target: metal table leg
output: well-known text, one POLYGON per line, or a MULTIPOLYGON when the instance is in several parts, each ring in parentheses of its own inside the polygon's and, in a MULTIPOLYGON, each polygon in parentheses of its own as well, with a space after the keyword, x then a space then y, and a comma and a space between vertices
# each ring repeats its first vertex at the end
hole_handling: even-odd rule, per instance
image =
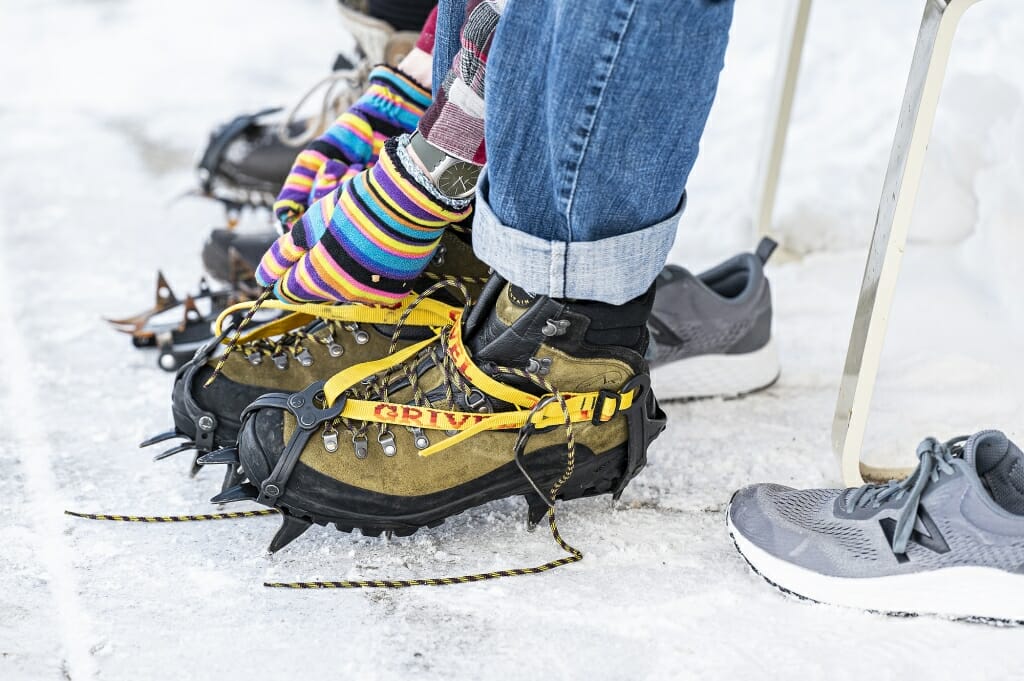
POLYGON ((911 67, 864 274, 833 423, 833 447, 841 459, 842 475, 846 485, 859 485, 866 479, 877 481, 901 476, 906 471, 870 467, 861 463, 860 457, 891 306, 925 156, 953 40, 959 22, 967 8, 980 0, 927 0, 922 23, 911 67))
POLYGON ((785 20, 782 41, 782 45, 772 102, 769 109, 769 124, 757 179, 754 225, 759 236, 766 236, 771 227, 782 162, 799 72, 812 0, 796 0, 785 20))

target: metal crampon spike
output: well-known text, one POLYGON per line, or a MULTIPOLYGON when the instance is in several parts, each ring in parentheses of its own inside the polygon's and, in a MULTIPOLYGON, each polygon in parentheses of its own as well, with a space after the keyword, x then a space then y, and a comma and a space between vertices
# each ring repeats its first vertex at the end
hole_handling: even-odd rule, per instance
POLYGON ((248 483, 242 483, 221 492, 210 499, 210 502, 215 504, 230 503, 257 499, 259 495, 259 490, 254 486, 248 483))
POLYGON ((157 274, 156 295, 155 309, 165 309, 178 303, 178 299, 168 283, 162 271, 158 270, 157 274))
POLYGON ((169 449, 154 456, 153 461, 159 461, 179 453, 190 450, 195 449, 195 442, 189 441, 169 449))
POLYGON ((109 323, 119 332, 127 334, 134 334, 140 330, 145 324, 148 319, 153 316, 152 311, 148 311, 129 318, 123 318, 117 319, 103 318, 109 323))
POLYGON ((532 532, 543 519, 551 506, 535 494, 528 494, 524 496, 528 504, 527 525, 527 529, 532 532))
POLYGON ((237 447, 227 447, 204 454, 197 458, 197 463, 201 466, 210 465, 225 464, 236 465, 240 463, 237 447))
POLYGON ((283 515, 283 523, 269 545, 268 550, 271 553, 275 553, 289 544, 306 531, 312 525, 311 521, 288 515, 283 515))
POLYGON ((222 485, 220 490, 224 491, 240 484, 246 480, 246 474, 237 466, 231 466, 226 470, 222 485))
POLYGON ((187 437, 184 433, 176 429, 173 429, 168 431, 158 434, 147 439, 140 443, 138 447, 143 448, 175 438, 183 438, 187 437))
POLYGON ((194 457, 190 467, 189 474, 189 478, 195 478, 202 469, 202 466, 198 462, 199 455, 198 454, 194 457))
POLYGON ((110 324, 120 327, 127 327, 118 329, 126 333, 133 333, 141 329, 150 318, 177 305, 179 301, 167 282, 162 272, 158 271, 157 275, 156 298, 154 306, 148 310, 126 318, 105 318, 110 324))
POLYGON ((198 323, 202 320, 202 316, 197 307, 193 296, 190 295, 186 297, 183 306, 184 314, 182 323, 178 330, 184 331, 187 325, 191 323, 193 324, 198 323))

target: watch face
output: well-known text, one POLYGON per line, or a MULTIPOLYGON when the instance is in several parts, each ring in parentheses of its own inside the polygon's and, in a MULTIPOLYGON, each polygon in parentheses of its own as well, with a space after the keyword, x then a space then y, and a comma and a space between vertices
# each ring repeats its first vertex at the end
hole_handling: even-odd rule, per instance
POLYGON ((459 161, 444 169, 437 179, 437 188, 449 197, 462 198, 471 195, 474 191, 481 172, 482 167, 467 162, 459 161))

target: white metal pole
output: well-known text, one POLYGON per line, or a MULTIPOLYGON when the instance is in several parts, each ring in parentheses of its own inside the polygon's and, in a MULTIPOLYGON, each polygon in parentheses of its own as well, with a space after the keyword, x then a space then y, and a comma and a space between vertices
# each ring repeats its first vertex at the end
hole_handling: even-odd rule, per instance
POLYGON ((860 459, 868 417, 891 307, 928 144, 956 29, 966 9, 980 0, 927 0, 893 145, 861 288, 833 423, 833 447, 840 457, 843 478, 846 485, 860 485, 865 477, 874 480, 898 477, 902 471, 864 466, 860 459))
POLYGON ((770 232, 784 153, 806 35, 812 0, 797 0, 790 7, 784 22, 782 40, 772 100, 770 104, 768 122, 755 191, 755 204, 754 225, 758 236, 766 236, 770 232))

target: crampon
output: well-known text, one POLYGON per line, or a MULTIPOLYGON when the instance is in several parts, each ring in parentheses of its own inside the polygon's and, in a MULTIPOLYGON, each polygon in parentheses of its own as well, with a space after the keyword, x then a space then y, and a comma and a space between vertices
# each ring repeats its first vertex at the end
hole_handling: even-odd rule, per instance
MULTIPOLYGON (((193 449, 198 455, 236 443, 242 410, 251 402, 269 392, 298 391, 352 365, 385 357, 394 345, 398 349, 429 336, 431 328, 445 323, 455 301, 438 289, 437 300, 426 300, 404 320, 401 338, 394 338, 394 330, 415 294, 394 310, 354 304, 334 305, 297 305, 275 302, 262 303, 257 314, 280 314, 280 318, 239 335, 228 337, 221 321, 212 325, 215 338, 201 347, 177 372, 172 393, 173 428, 141 443, 145 447, 172 440, 179 441, 157 459, 193 449)), ((458 281, 475 299, 489 274, 489 268, 474 257, 468 232, 454 225, 443 238, 433 261, 415 288, 420 292, 438 281, 458 281)), ((242 329, 242 318, 259 307, 252 301, 227 308, 221 316, 238 324, 227 328, 242 329)))
POLYGON ((169 522, 222 519, 279 512, 284 522, 269 546, 271 553, 284 548, 312 526, 332 524, 342 531, 405 536, 486 502, 512 496, 525 496, 531 527, 546 517, 553 539, 568 555, 537 566, 442 578, 360 581, 269 582, 264 586, 300 589, 437 586, 540 573, 581 560, 584 554, 561 537, 555 521, 555 502, 605 494, 617 498, 645 465, 648 447, 664 428, 665 418, 653 395, 643 355, 647 342, 644 320, 649 313, 651 292, 640 303, 621 306, 566 302, 532 296, 493 277, 475 310, 439 307, 427 296, 453 283, 439 282, 405 305, 393 329, 391 353, 380 359, 352 366, 299 392, 263 395, 243 411, 238 443, 200 456, 198 465, 225 465, 238 481, 210 500, 219 504, 254 500, 270 509, 194 516, 129 516, 74 514, 81 517, 132 522, 169 522), (444 312, 427 337, 397 349, 406 323, 444 312))
POLYGON ((226 308, 252 298, 251 290, 228 288, 214 290, 205 278, 201 279, 196 293, 179 298, 167 283, 163 274, 158 272, 156 300, 152 308, 128 317, 107 320, 117 331, 130 335, 133 345, 138 348, 156 348, 158 352, 158 366, 168 371, 174 371, 194 353, 211 335, 211 325, 226 308))
MULTIPOLYGON (((525 496, 531 526, 548 516, 553 537, 570 556, 536 567, 437 580, 306 582, 270 584, 295 588, 399 587, 463 582, 540 572, 581 559, 583 554, 562 541, 554 521, 554 502, 604 494, 617 498, 645 465, 647 449, 664 428, 665 418, 653 395, 642 351, 646 346, 645 322, 653 292, 632 309, 587 303, 566 303, 527 294, 494 277, 473 313, 455 311, 428 337, 378 360, 352 366, 299 392, 261 395, 242 412, 238 444, 199 457, 199 465, 228 465, 239 481, 210 500, 216 504, 252 500, 280 511, 284 522, 268 548, 277 552, 315 524, 375 536, 383 533, 406 536, 488 501, 514 496, 525 496)), ((424 300, 407 307, 410 316, 424 300)))

